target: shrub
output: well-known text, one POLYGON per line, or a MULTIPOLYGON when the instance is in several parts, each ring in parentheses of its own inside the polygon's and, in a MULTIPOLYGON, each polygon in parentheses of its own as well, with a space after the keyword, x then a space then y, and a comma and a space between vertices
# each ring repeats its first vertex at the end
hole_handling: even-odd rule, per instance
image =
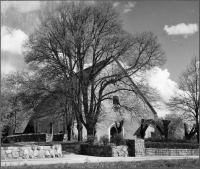
POLYGON ((113 137, 112 142, 115 143, 117 146, 122 145, 126 145, 126 142, 121 134, 117 134, 113 137))
POLYGON ((100 143, 103 143, 104 146, 107 146, 109 141, 108 135, 104 135, 100 137, 100 143))
POLYGON ((53 135, 53 141, 63 141, 64 135, 65 134, 59 134, 61 133, 53 135))
POLYGON ((146 142, 150 142, 148 141, 153 142, 160 142, 175 143, 192 143, 195 141, 183 139, 169 139, 167 140, 163 138, 163 139, 150 138, 146 138, 145 141, 146 142))
POLYGON ((174 143, 168 142, 170 143, 164 142, 152 142, 149 141, 145 142, 145 147, 148 148, 161 148, 176 149, 198 149, 199 147, 199 145, 198 144, 184 143, 174 143))
POLYGON ((88 137, 87 135, 87 139, 86 143, 90 144, 88 145, 93 145, 94 143, 97 139, 95 136, 91 135, 89 135, 88 137))
POLYGON ((42 142, 46 142, 46 134, 23 134, 21 135, 15 135, 7 136, 7 139, 9 143, 16 142, 35 142, 39 141, 42 142))

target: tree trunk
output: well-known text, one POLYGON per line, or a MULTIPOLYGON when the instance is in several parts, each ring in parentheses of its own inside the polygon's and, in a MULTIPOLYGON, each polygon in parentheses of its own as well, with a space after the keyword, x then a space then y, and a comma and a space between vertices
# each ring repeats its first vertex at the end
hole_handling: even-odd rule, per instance
POLYGON ((197 129, 197 141, 199 144, 199 124, 198 122, 196 127, 197 127, 196 131, 197 129))
POLYGON ((161 120, 163 121, 164 131, 164 135, 166 140, 168 140, 168 129, 169 123, 172 121, 166 120, 161 120))
POLYGON ((68 141, 71 141, 72 129, 72 124, 68 124, 70 125, 67 125, 67 131, 68 141))
POLYGON ((95 127, 94 127, 90 125, 89 125, 86 127, 87 131, 87 136, 91 135, 94 136, 95 136, 96 132, 96 131, 95 127))
POLYGON ((77 124, 78 136, 78 141, 82 141, 83 140, 82 137, 82 129, 83 127, 81 123, 80 122, 76 122, 79 124, 77 124))

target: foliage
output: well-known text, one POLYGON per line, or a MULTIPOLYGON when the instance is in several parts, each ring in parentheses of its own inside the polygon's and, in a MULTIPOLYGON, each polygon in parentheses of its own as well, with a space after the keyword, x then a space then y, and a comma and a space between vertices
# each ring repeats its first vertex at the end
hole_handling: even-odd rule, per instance
POLYGON ((57 168, 62 169, 83 169, 87 168, 96 169, 102 168, 103 169, 109 169, 113 168, 122 169, 127 169, 140 168, 144 169, 155 168, 167 168, 180 169, 187 168, 187 169, 191 168, 198 169, 200 164, 199 159, 180 159, 178 160, 159 160, 143 161, 123 162, 104 162, 94 163, 86 162, 83 164, 77 164, 79 163, 73 164, 68 163, 62 164, 40 165, 35 165, 11 166, 2 166, 2 169, 53 169, 57 168))
POLYGON ((199 145, 198 144, 186 143, 181 143, 165 142, 154 142, 146 141, 145 143, 145 147, 148 148, 162 148, 177 149, 198 149, 199 147, 199 145))
POLYGON ((15 142, 35 142, 39 141, 42 142, 46 142, 46 134, 38 133, 40 134, 23 134, 15 135, 7 136, 7 141, 8 143, 15 142))
POLYGON ((54 134, 53 137, 53 141, 63 141, 64 135, 65 134, 54 134))
POLYGON ((4 129, 9 126, 9 128, 6 128, 9 130, 9 134, 13 134, 18 126, 30 115, 28 114, 32 111, 25 109, 27 108, 23 106, 23 101, 24 101, 20 94, 23 92, 23 86, 17 81, 18 79, 18 73, 16 73, 12 74, 5 75, 2 77, 1 96, 1 111, 2 109, 1 118, 1 132, 7 131, 4 129))
POLYGON ((172 139, 182 139, 184 136, 184 120, 182 116, 180 114, 176 113, 169 113, 171 114, 166 114, 164 118, 165 119, 169 120, 171 121, 169 125, 169 131, 168 129, 169 134, 169 138, 172 139))
POLYGON ((102 142, 104 146, 108 145, 109 140, 108 135, 103 135, 104 136, 101 136, 99 141, 101 144, 102 142))
POLYGON ((188 134, 187 127, 185 130, 185 137, 189 139, 191 139, 193 135, 197 134, 197 140, 199 143, 199 128, 198 124, 199 114, 200 98, 199 91, 199 68, 198 64, 199 60, 198 57, 194 57, 191 61, 191 62, 186 69, 180 76, 178 86, 179 89, 174 96, 170 98, 169 102, 167 103, 166 104, 171 111, 177 111, 182 113, 182 117, 189 123, 195 123, 195 126, 193 131, 188 134), (189 137, 186 136, 190 135, 189 136, 189 137))
POLYGON ((111 141, 111 142, 116 144, 117 146, 122 145, 126 145, 126 143, 125 139, 124 139, 122 134, 115 134, 111 141))
POLYGON ((118 69, 114 63, 114 58, 116 58, 125 64, 129 75, 132 75, 139 71, 145 71, 150 69, 155 66, 162 66, 166 59, 156 36, 151 32, 144 32, 131 35, 123 29, 118 12, 116 12, 111 3, 98 1, 94 4, 90 4, 86 2, 67 2, 62 1, 58 7, 40 19, 40 23, 34 33, 30 35, 24 50, 25 60, 32 68, 36 72, 41 75, 43 81, 55 81, 57 85, 61 81, 65 90, 63 93, 68 99, 72 106, 79 126, 84 125, 87 130, 87 135, 93 135, 95 130, 96 125, 102 112, 102 101, 111 99, 111 95, 119 91, 128 90, 134 93, 135 91, 129 84, 125 74, 118 69), (91 66, 85 69, 86 65, 91 66), (117 84, 114 88, 112 84, 117 84))
POLYGON ((167 139, 169 140, 163 139, 150 138, 146 138, 145 141, 146 142, 160 142, 175 143, 194 143, 194 141, 183 139, 167 139))
POLYGON ((93 145, 94 143, 97 139, 97 137, 92 135, 88 135, 87 138, 86 144, 87 142, 89 145, 93 145))
POLYGON ((164 132, 164 129, 162 120, 170 120, 170 122, 168 128, 168 137, 169 139, 173 139, 177 140, 178 139, 182 139, 184 136, 184 121, 183 117, 180 114, 172 112, 170 114, 166 114, 165 117, 160 117, 156 119, 156 123, 158 124, 162 131, 163 130, 164 132))

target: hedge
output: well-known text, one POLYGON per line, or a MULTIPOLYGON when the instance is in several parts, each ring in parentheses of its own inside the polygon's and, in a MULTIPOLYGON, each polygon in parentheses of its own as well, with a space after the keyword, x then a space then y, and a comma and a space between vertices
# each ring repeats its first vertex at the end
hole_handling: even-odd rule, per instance
MULTIPOLYGON (((44 133, 32 133, 30 134, 18 134, 5 137, 1 138, 1 142, 5 143, 20 142, 38 142, 38 141, 42 142, 46 142, 46 134, 44 133)), ((53 135, 53 141, 63 141, 64 135, 65 134, 57 134, 53 135)))
POLYGON ((179 139, 169 139, 167 140, 163 138, 163 139, 148 138, 147 139, 146 137, 145 142, 149 141, 147 142, 151 141, 149 142, 161 142, 176 143, 195 143, 195 142, 191 140, 179 139))
POLYGON ((46 142, 46 134, 40 134, 42 133, 37 134, 33 133, 31 134, 27 134, 15 135, 7 136, 7 137, 4 143, 9 142, 7 143, 18 142, 35 142, 39 141, 42 142, 46 142))
POLYGON ((65 134, 57 134, 53 135, 53 141, 63 141, 64 135, 65 134))
POLYGON ((199 147, 199 145, 198 144, 186 143, 175 143, 167 142, 169 143, 165 142, 154 142, 146 141, 145 143, 145 147, 148 148, 162 148, 177 149, 198 149, 199 147))

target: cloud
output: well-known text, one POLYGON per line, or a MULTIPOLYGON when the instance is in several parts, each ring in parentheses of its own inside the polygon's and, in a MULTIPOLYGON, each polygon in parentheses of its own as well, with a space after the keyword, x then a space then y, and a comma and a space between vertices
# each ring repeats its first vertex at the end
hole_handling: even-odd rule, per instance
POLYGON ((132 10, 135 6, 136 2, 127 2, 129 3, 124 5, 124 9, 123 13, 131 12, 132 10))
MULTIPOLYGON (((148 72, 147 77, 148 77, 148 81, 150 86, 157 89, 160 94, 160 95, 163 100, 163 101, 168 102, 170 98, 170 97, 175 96, 177 92, 181 92, 180 91, 178 88, 178 84, 172 80, 170 78, 170 74, 168 70, 167 69, 163 70, 158 67, 155 67, 155 68, 148 72)), ((159 117, 164 117, 165 115, 170 113, 170 112, 163 103, 160 103, 160 106, 156 108, 155 109, 159 117)))
POLYGON ((198 30, 198 24, 194 23, 196 24, 188 24, 188 25, 184 23, 181 23, 170 27, 167 25, 164 26, 164 31, 166 31, 168 35, 182 35, 186 38, 190 35, 191 35, 197 32, 198 30))
POLYGON ((23 58, 21 54, 16 54, 5 51, 1 51, 1 71, 4 73, 9 73, 11 71, 19 71, 25 69, 26 69, 26 68, 23 58))
POLYGON ((12 6, 16 8, 21 12, 27 12, 36 10, 40 9, 40 1, 1 1, 1 11, 4 12, 9 8, 12 6))
POLYGON ((120 2, 114 2, 113 4, 113 8, 117 7, 118 5, 119 7, 120 2))
POLYGON ((3 74, 7 74, 16 70, 15 68, 8 63, 4 64, 1 63, 1 73, 3 74))
POLYGON ((21 54, 21 48, 23 43, 28 37, 23 31, 14 29, 4 26, 2 26, 1 29, 1 50, 3 51, 7 51, 11 53, 17 54, 21 54))
POLYGON ((171 96, 174 96, 178 89, 178 84, 170 79, 170 74, 167 69, 163 70, 157 67, 150 71, 149 74, 149 85, 153 87, 157 88, 160 93, 163 100, 167 102, 171 96))

